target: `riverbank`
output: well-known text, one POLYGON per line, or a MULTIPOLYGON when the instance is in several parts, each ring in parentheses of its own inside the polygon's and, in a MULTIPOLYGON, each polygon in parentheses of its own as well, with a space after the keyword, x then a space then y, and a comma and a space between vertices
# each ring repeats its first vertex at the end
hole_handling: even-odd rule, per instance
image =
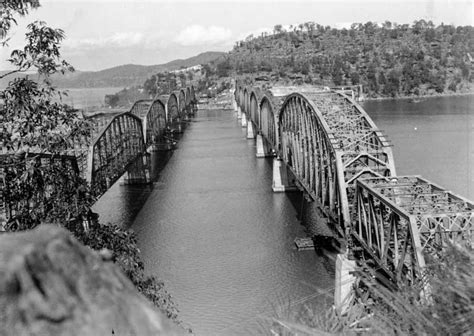
POLYGON ((392 97, 364 97, 364 101, 375 101, 396 100, 407 100, 411 99, 413 100, 433 98, 442 97, 454 97, 463 96, 474 95, 474 85, 469 91, 461 92, 454 92, 438 93, 419 95, 412 95, 392 97))

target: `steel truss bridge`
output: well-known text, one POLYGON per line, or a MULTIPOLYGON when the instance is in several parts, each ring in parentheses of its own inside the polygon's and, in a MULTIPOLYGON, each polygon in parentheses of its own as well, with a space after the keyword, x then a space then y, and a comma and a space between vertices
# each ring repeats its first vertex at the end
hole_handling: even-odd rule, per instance
MULTIPOLYGON (((185 124, 195 113, 197 109, 197 100, 195 94, 194 87, 190 86, 165 96, 161 96, 156 99, 142 100, 135 102, 130 111, 115 115, 107 119, 99 118, 97 132, 88 148, 86 155, 82 154, 80 170, 85 178, 90 184, 94 194, 100 196, 125 173, 129 174, 128 181, 132 183, 146 180, 146 152, 152 148, 166 148, 169 143, 174 141, 172 137, 173 133, 181 133, 184 129, 185 124)), ((78 158, 81 154, 76 151, 78 158)))
POLYGON ((426 254, 437 253, 449 241, 471 245, 473 241, 474 219, 474 203, 454 194, 419 176, 397 176, 390 142, 374 123, 361 106, 342 92, 315 88, 275 87, 269 90, 244 84, 237 81, 235 92, 235 107, 243 127, 247 127, 247 138, 256 138, 257 157, 273 156, 273 191, 284 191, 299 188, 309 197, 323 220, 331 226, 334 232, 349 242, 349 252, 364 256, 375 262, 375 268, 383 271, 390 281, 396 284, 400 281, 409 282, 422 275, 426 254))
MULTIPOLYGON (((73 148, 59 158, 56 156, 51 158, 51 154, 30 154, 30 160, 40 160, 39 165, 63 164, 64 168, 74 167, 73 171, 80 175, 90 183, 92 192, 97 198, 104 194, 110 186, 114 183, 123 175, 127 173, 127 182, 146 182, 148 169, 147 152, 154 149, 169 149, 174 142, 173 134, 182 132, 188 120, 193 117, 197 109, 197 101, 193 85, 189 86, 171 94, 153 99, 137 101, 128 112, 111 114, 103 113, 90 117, 94 125, 94 130, 90 139, 74 139, 75 144, 73 148)), ((5 192, 5 184, 9 169, 16 169, 13 164, 4 164, 11 154, 5 153, 0 156, 0 226, 15 214, 15 202, 10 200, 5 192)))

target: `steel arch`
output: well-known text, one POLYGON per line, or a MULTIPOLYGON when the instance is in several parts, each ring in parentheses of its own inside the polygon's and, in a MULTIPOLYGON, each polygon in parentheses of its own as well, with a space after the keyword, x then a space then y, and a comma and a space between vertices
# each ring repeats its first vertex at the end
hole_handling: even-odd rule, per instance
POLYGON ((279 144, 278 127, 277 129, 278 121, 277 119, 278 115, 279 107, 273 102, 273 98, 271 93, 266 93, 263 97, 260 103, 260 117, 261 123, 260 128, 263 136, 268 142, 272 147, 272 148, 276 150, 279 148, 279 144))
POLYGON ((186 97, 184 89, 181 89, 178 94, 178 109, 179 113, 178 113, 181 120, 183 120, 186 116, 186 97))
POLYGON ((127 171, 127 168, 141 158, 145 150, 145 145, 143 136, 142 123, 140 118, 128 112, 115 116, 93 141, 89 148, 88 163, 86 178, 91 186, 92 191, 95 196, 100 196, 127 171))
POLYGON ((260 129, 260 114, 259 107, 260 97, 259 90, 255 89, 251 91, 249 99, 249 113, 251 121, 252 121, 259 131, 260 129))
POLYGON ((249 113, 248 106, 248 98, 249 100, 248 87, 244 88, 243 101, 243 113, 245 113, 248 118, 248 111, 249 113))
POLYGON ((166 131, 166 110, 164 105, 161 100, 154 100, 144 120, 144 133, 146 145, 147 148, 155 143, 162 142, 164 138, 166 131))
POLYGON ((178 104, 178 99, 175 93, 170 94, 166 99, 167 116, 167 120, 169 124, 173 124, 179 122, 179 116, 180 118, 178 104))
POLYGON ((346 96, 335 92, 295 93, 289 95, 284 102, 279 115, 280 145, 280 154, 291 169, 298 181, 317 203, 322 212, 347 236, 351 226, 351 210, 354 199, 354 183, 357 178, 393 176, 395 172, 392 152, 387 141, 363 109, 346 96))

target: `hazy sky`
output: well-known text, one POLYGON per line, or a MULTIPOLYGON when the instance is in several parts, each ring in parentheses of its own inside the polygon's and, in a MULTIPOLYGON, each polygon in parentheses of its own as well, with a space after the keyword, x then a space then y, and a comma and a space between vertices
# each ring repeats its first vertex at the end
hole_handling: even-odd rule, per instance
MULTIPOLYGON (((258 33, 264 30, 271 31, 275 24, 291 25, 312 21, 320 24, 338 27, 345 26, 351 23, 372 21, 381 23, 387 20, 399 23, 410 23, 418 19, 430 19, 437 24, 473 25, 473 0, 352 0, 272 1, 268 0, 252 1, 203 1, 199 0, 175 1, 154 0, 142 1, 124 0, 120 1, 102 0, 85 0, 81 1, 59 0, 41 0, 42 7, 25 18, 18 21, 19 26, 13 31, 10 48, 21 46, 24 40, 23 34, 26 24, 38 19, 45 21, 51 26, 65 30, 67 36, 62 49, 63 56, 79 70, 99 70, 122 64, 159 64, 178 58, 190 57, 204 51, 229 51, 237 40, 242 39, 252 33, 258 33)), ((3 60, 8 57, 9 51, 2 47, 0 69, 7 67, 3 60)))

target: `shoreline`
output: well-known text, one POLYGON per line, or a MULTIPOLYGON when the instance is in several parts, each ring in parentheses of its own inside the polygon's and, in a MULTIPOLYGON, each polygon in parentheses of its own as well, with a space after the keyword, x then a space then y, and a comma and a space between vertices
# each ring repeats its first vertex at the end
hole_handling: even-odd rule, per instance
POLYGON ((462 92, 442 93, 431 94, 417 95, 408 96, 388 97, 384 97, 364 98, 364 100, 359 102, 372 101, 397 100, 422 99, 434 98, 443 97, 450 97, 463 96, 474 95, 474 91, 470 91, 466 92, 462 92))

